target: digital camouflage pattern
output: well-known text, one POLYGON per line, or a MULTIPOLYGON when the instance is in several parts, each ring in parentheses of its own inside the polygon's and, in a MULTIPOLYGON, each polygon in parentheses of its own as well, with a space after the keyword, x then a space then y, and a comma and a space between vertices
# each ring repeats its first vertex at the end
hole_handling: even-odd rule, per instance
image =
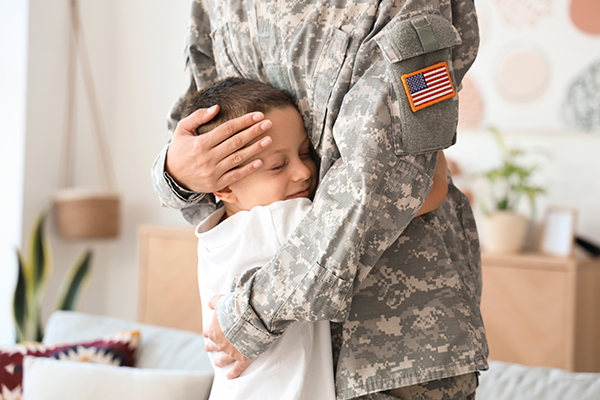
POLYGON ((390 391, 371 393, 367 395, 356 398, 356 400, 393 400, 399 398, 403 400, 475 400, 475 394, 478 383, 478 372, 447 378, 441 380, 431 381, 390 391))
MULTIPOLYGON (((437 210, 412 220, 431 188, 437 150, 451 146, 455 140, 458 98, 452 98, 413 113, 400 81, 402 75, 445 61, 456 89, 476 56, 478 44, 477 22, 472 0, 334 1, 207 0, 194 2, 185 55, 191 85, 173 107, 170 124, 173 129, 188 98, 194 92, 222 77, 237 76, 263 81, 291 92, 296 98, 310 138, 320 159, 320 181, 313 207, 290 240, 267 266, 240 277, 233 293, 221 299, 218 309, 219 321, 229 340, 244 354, 253 359, 271 346, 292 321, 339 321, 334 342, 337 362, 336 379, 338 399, 349 399, 376 392, 464 374, 487 368, 487 346, 479 308, 481 281, 479 245, 473 216, 467 198, 450 183, 448 197, 437 210)), ((153 166, 153 184, 164 205, 179 209, 190 222, 197 223, 217 207, 212 196, 186 192, 164 172, 165 148, 153 166)))

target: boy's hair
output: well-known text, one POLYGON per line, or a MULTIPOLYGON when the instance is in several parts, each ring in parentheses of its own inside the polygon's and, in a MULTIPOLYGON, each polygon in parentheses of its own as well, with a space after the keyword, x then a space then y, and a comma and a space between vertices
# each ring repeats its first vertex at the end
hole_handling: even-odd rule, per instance
POLYGON ((210 107, 214 105, 219 105, 219 113, 211 121, 198 127, 197 131, 198 135, 205 133, 227 121, 241 116, 251 112, 261 112, 265 113, 274 109, 280 109, 288 107, 296 107, 294 99, 288 93, 261 82, 242 78, 228 78, 214 84, 195 94, 187 103, 184 109, 183 117, 187 117, 198 109, 210 107))

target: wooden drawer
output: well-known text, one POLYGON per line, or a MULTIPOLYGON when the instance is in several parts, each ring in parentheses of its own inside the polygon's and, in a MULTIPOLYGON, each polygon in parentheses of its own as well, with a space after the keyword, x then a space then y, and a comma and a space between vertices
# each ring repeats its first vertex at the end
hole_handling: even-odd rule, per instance
POLYGON ((484 254, 482 258, 483 266, 483 290, 481 307, 490 349, 490 359, 519 363, 534 366, 546 366, 581 372, 600 372, 600 261, 581 258, 564 258, 550 257, 533 254, 515 255, 494 255, 484 254))

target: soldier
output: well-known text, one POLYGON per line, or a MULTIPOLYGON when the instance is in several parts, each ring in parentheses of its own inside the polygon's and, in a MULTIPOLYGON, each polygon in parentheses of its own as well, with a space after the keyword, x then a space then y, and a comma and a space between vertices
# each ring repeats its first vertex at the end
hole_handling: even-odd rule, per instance
POLYGON ((455 143, 458 101, 456 93, 478 50, 477 20, 472 0, 446 0, 280 1, 194 1, 185 55, 191 85, 173 107, 169 126, 176 131, 153 167, 153 184, 164 205, 179 209, 190 222, 196 223, 219 206, 209 194, 261 167, 260 160, 237 168, 270 144, 268 137, 244 147, 272 126, 260 112, 241 117, 196 138, 195 128, 211 119, 219 108, 201 110, 180 121, 181 107, 196 90, 223 77, 240 76, 267 82, 294 95, 297 101, 310 138, 320 159, 318 188, 312 208, 287 243, 266 266, 239 277, 234 292, 219 299, 216 317, 206 335, 229 355, 222 362, 234 361, 233 375, 238 376, 251 360, 269 348, 293 321, 332 320, 336 364, 336 394, 339 399, 435 398, 474 399, 478 371, 487 369, 487 345, 479 308, 481 281, 479 245, 474 219, 468 200, 448 179, 448 196, 435 211, 413 219, 430 189, 438 151, 455 143))

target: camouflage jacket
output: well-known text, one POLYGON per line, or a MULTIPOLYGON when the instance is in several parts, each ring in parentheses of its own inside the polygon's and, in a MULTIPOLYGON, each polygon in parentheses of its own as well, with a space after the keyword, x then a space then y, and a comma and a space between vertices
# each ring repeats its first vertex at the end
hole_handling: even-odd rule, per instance
MULTIPOLYGON (((487 368, 487 346, 479 308, 481 281, 479 244, 472 212, 466 197, 450 183, 448 197, 436 211, 413 219, 430 190, 437 151, 455 143, 459 84, 476 56, 478 44, 477 20, 472 0, 319 0, 230 0, 194 0, 185 54, 190 86, 173 107, 170 122, 173 129, 188 95, 222 77, 239 76, 264 81, 295 95, 310 138, 320 159, 320 183, 312 208, 295 233, 268 265, 241 276, 232 293, 222 298, 217 309, 220 323, 229 340, 244 354, 253 359, 272 345, 292 321, 333 320, 337 395, 341 399, 471 372, 487 368), (452 82, 452 93, 422 104, 417 93, 432 68, 442 68, 443 80, 452 82)), ((164 172, 166 146, 153 167, 153 183, 163 205, 179 209, 190 222, 197 223, 217 207, 212 195, 186 192, 164 172)))

